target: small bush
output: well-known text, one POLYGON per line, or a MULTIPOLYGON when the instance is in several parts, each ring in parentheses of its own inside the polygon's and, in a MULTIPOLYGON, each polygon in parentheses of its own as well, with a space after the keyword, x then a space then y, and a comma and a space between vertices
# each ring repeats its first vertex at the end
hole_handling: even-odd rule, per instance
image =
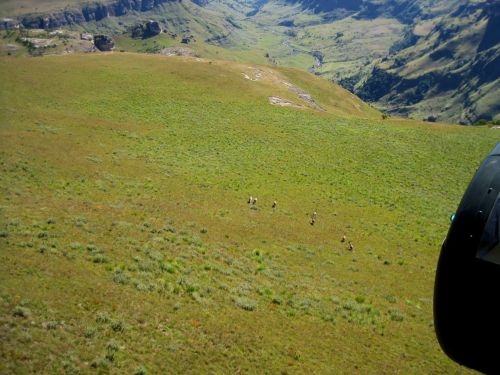
POLYGON ((322 316, 322 320, 326 322, 330 322, 335 324, 336 322, 335 318, 333 318, 335 317, 329 314, 322 316))
POLYGON ((81 227, 88 223, 87 222, 86 218, 82 217, 79 217, 75 219, 75 226, 80 227, 81 227))
POLYGON ((401 322, 404 320, 404 317, 399 310, 395 309, 390 309, 392 310, 389 310, 390 317, 392 321, 401 322))
POLYGON ((109 262, 109 258, 102 254, 97 254, 93 256, 92 261, 93 263, 97 263, 100 264, 107 263, 109 262))
POLYGON ((31 311, 29 308, 20 306, 16 306, 13 311, 13 316, 17 317, 28 318, 30 315, 31 317, 31 311))
POLYGON ((97 368, 101 369, 105 371, 108 371, 111 364, 111 362, 106 358, 100 358, 92 361, 90 365, 91 367, 92 368, 97 369, 97 368))
POLYGON ((99 251, 97 247, 95 246, 97 245, 92 244, 88 244, 86 247, 87 250, 92 253, 98 253, 99 251))
POLYGON ((166 232, 175 233, 177 232, 175 227, 171 226, 166 226, 164 229, 166 232))
POLYGON ((107 323, 110 321, 110 317, 108 313, 106 312, 98 312, 96 316, 96 322, 99 323, 107 323))
POLYGON ((53 330, 57 329, 60 325, 61 324, 57 321, 50 321, 45 323, 45 328, 48 330, 53 330))
POLYGON ((96 335, 97 331, 97 327, 93 326, 87 326, 83 334, 85 338, 92 338, 96 335))
POLYGON ((355 299, 356 302, 360 304, 363 304, 365 301, 365 297, 361 296, 356 296, 355 299))
POLYGON ((110 340, 106 345, 106 351, 108 352, 115 353, 119 351, 119 347, 118 343, 114 340, 110 340))
POLYGON ((141 366, 139 367, 134 371, 134 375, 147 375, 147 369, 146 371, 145 367, 141 366))
POLYGON ((390 294, 389 294, 384 297, 388 302, 392 303, 396 303, 397 301, 396 297, 390 294))
POLYGON ((168 262, 164 263, 162 263, 160 264, 160 268, 161 270, 172 274, 175 273, 176 269, 175 267, 172 263, 168 262))
POLYGON ((128 284, 130 281, 130 277, 126 274, 122 272, 115 272, 113 276, 113 280, 114 282, 119 284, 124 285, 128 284))
POLYGON ((236 297, 235 296, 234 301, 236 305, 244 310, 249 311, 254 311, 257 307, 257 303, 254 301, 244 297, 236 297))
POLYGON ((111 327, 113 331, 118 332, 123 332, 125 329, 125 324, 120 320, 115 320, 111 322, 111 327))
POLYGON ((138 262, 138 268, 140 271, 147 272, 151 272, 154 270, 155 266, 156 265, 152 262, 147 260, 142 261, 138 262))
POLYGON ((355 303, 351 302, 347 302, 342 305, 342 308, 347 311, 352 311, 356 309, 356 307, 355 303))
POLYGON ((83 247, 80 243, 76 242, 74 242, 70 244, 70 249, 75 250, 81 250, 83 247))

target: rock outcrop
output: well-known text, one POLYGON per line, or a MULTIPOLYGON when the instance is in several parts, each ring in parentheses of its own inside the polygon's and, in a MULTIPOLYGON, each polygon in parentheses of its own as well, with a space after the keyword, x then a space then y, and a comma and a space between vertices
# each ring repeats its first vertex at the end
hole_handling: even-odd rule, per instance
POLYGON ((11 29, 21 25, 26 28, 31 29, 47 29, 58 28, 63 26, 79 24, 90 21, 98 21, 113 16, 122 16, 132 11, 144 12, 149 11, 167 2, 181 1, 183 0, 117 0, 117 1, 105 4, 101 3, 91 3, 79 9, 61 11, 48 14, 31 14, 23 16, 18 19, 4 19, 0 20, 0 29, 11 29))
POLYGON ((162 30, 158 22, 154 21, 148 21, 145 26, 145 28, 144 37, 147 38, 155 36, 160 34, 162 30))
POLYGON ((176 56, 195 57, 199 57, 199 55, 193 50, 187 47, 168 47, 170 48, 165 48, 160 51, 161 56, 162 55, 169 56, 176 56))
POLYGON ((9 18, 4 18, 0 20, 0 30, 11 29, 13 29, 19 27, 20 23, 18 20, 16 20, 9 18))
POLYGON ((104 52, 109 51, 111 51, 114 47, 114 42, 112 38, 108 36, 104 35, 95 35, 94 38, 94 43, 97 49, 104 52))
POLYGON ((162 30, 158 22, 150 20, 145 24, 141 24, 135 25, 132 29, 131 33, 133 38, 142 38, 144 39, 152 37, 160 34, 162 30))

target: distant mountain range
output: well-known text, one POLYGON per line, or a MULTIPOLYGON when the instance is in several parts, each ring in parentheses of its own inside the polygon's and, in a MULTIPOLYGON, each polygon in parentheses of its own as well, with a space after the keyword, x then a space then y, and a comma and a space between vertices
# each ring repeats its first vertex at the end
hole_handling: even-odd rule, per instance
MULTIPOLYGON (((18 22, 29 28, 81 27, 123 34, 139 19, 154 18, 173 34, 188 34, 208 45, 213 45, 224 49, 223 58, 298 67, 334 81, 388 113, 428 120, 471 124, 481 119, 500 120, 500 0, 182 0, 177 7, 167 5, 173 0, 118 0, 87 3, 79 0, 62 0, 58 2, 43 0, 34 8, 17 9, 14 20, 5 20, 0 24, 7 28, 18 22), (111 19, 122 16, 123 22, 115 23, 111 19)), ((1 14, 5 14, 7 8, 16 9, 13 0, 6 0, 0 7, 1 14)), ((206 49, 199 44, 193 47, 203 56, 206 49)))
POLYGON ((323 14, 325 24, 333 24, 339 21, 339 16, 356 20, 375 20, 381 18, 395 18, 404 25, 400 39, 394 43, 386 54, 373 63, 370 70, 353 70, 351 75, 346 75, 337 81, 366 101, 373 102, 390 113, 421 118, 432 121, 441 120, 469 124, 481 119, 492 120, 500 115, 500 2, 496 0, 481 1, 431 0, 358 0, 354 1, 340 0, 335 1, 317 0, 285 0, 291 4, 300 4, 304 10, 323 14))

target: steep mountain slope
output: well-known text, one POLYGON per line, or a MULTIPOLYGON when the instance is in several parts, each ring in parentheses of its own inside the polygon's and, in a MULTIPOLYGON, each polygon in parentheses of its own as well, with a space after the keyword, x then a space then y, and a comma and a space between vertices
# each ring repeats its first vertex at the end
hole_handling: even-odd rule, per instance
POLYGON ((365 81, 355 89, 356 93, 366 100, 378 102, 382 107, 394 113, 419 117, 428 117, 432 120, 445 120, 467 124, 483 119, 491 120, 500 118, 500 79, 500 2, 474 2, 458 5, 449 14, 414 23, 410 36, 410 45, 391 54, 378 63, 365 81))
POLYGON ((481 119, 495 120, 499 118, 498 50, 499 46, 498 1, 488 0, 472 0, 465 2, 454 0, 441 1, 389 0, 340 1, 308 0, 262 1, 243 21, 253 23, 278 37, 266 55, 272 63, 288 65, 295 64, 338 82, 364 99, 375 103, 381 108, 390 113, 435 121, 448 121, 469 124, 481 119))
MULTIPOLYGON (((288 4, 299 4, 303 11, 311 10, 322 16, 324 20, 315 20, 315 26, 288 21, 288 25, 299 26, 294 40, 302 49, 313 50, 320 59, 314 69, 317 73, 334 79, 366 100, 377 103, 379 107, 391 113, 425 119, 456 122, 469 124, 481 119, 493 120, 500 118, 498 100, 500 93, 498 59, 500 28, 498 18, 500 4, 497 0, 461 1, 438 1, 392 0, 353 2, 311 0, 305 1, 287 0, 288 4), (366 21, 369 25, 352 39, 348 33, 360 26, 366 21), (381 20, 386 20, 384 26, 390 28, 387 34, 381 33, 381 20), (376 30, 376 34, 370 38, 370 32, 376 30), (377 50, 373 46, 382 47, 377 50)), ((298 17, 290 15, 290 20, 298 17)))
MULTIPOLYGON (((499 2, 495 0, 360 0, 355 1, 337 0, 194 0, 119 0, 90 3, 74 0, 45 0, 38 4, 25 0, 17 9, 12 1, 0 2, 0 14, 10 11, 18 19, 1 22, 4 28, 20 22, 26 27, 41 28, 65 26, 75 31, 112 34, 117 42, 116 50, 156 53, 170 47, 177 48, 185 43, 199 56, 294 67, 309 71, 336 82, 387 112, 421 119, 469 124, 481 119, 499 120, 498 106, 499 2), (149 40, 138 41, 131 37, 131 29, 138 23, 149 19, 157 21, 165 33, 149 40)), ((19 40, 28 36, 14 33, 0 41, 0 55, 21 48, 19 40)), ((59 47, 31 50, 37 54, 68 52, 88 50, 87 46, 81 48, 60 43, 59 47)))
POLYGON ((108 373, 124 374, 277 373, 469 373, 450 361, 439 349, 431 324, 434 269, 448 221, 478 163, 499 138, 496 130, 421 123, 398 119, 381 120, 379 113, 343 89, 313 75, 296 70, 215 60, 123 53, 47 56, 43 58, 0 58, 0 334, 0 370, 1 374, 108 373), (270 105, 270 97, 286 99, 287 106, 270 105), (352 253, 341 239, 344 234, 355 245, 352 253), (247 205, 248 196, 259 197, 255 205, 247 205), (314 226, 310 220, 313 211, 318 211, 314 226))

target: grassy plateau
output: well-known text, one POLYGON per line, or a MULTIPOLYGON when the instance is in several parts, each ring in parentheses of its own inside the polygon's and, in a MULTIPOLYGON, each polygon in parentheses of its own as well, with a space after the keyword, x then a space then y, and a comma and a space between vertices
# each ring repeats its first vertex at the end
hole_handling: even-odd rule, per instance
POLYGON ((498 141, 498 132, 487 128, 469 128, 388 118, 383 120, 381 114, 346 91, 315 76, 289 68, 275 68, 214 60, 117 53, 0 59, 0 373, 206 374, 448 374, 468 372, 448 359, 437 345, 432 320, 432 298, 436 260, 452 214, 480 161, 498 141), (279 97, 296 106, 283 107, 270 105, 268 97, 279 97), (297 88, 313 97, 315 105, 298 97, 297 88), (259 198, 255 207, 247 204, 249 195, 259 198), (351 252, 341 238, 345 235, 355 248, 351 252), (316 224, 310 225, 312 212, 317 212, 316 224))

